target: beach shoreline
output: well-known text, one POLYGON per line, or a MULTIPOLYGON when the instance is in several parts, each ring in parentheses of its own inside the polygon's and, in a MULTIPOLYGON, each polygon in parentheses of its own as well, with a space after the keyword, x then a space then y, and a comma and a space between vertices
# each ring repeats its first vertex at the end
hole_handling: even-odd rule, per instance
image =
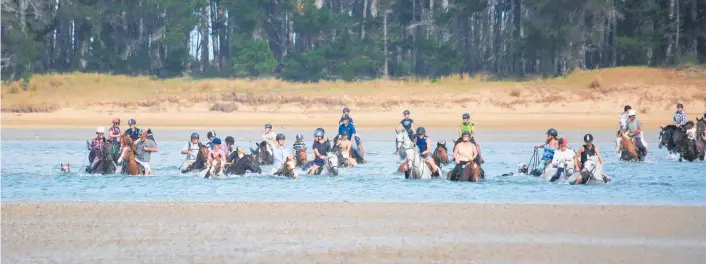
POLYGON ((179 262, 210 262, 269 263, 286 261, 307 262, 351 262, 356 263, 387 262, 464 262, 619 263, 698 263, 706 257, 706 228, 700 221, 706 218, 706 206, 634 206, 418 203, 278 202, 12 202, 2 204, 2 260, 17 263, 40 261, 83 262, 105 261, 170 263, 179 262))

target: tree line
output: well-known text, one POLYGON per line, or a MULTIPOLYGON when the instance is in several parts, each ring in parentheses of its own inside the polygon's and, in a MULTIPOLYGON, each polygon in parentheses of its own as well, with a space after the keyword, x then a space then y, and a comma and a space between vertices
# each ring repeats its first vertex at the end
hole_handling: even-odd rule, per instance
POLYGON ((164 78, 178 76, 221 77, 273 77, 297 81, 314 81, 324 79, 362 79, 412 77, 434 78, 445 75, 485 73, 501 77, 521 77, 525 75, 560 76, 576 69, 591 69, 630 65, 667 66, 683 63, 706 63, 706 1, 700 0, 2 0, 2 79, 7 80, 25 78, 35 73, 75 71, 135 75, 148 75, 164 78))

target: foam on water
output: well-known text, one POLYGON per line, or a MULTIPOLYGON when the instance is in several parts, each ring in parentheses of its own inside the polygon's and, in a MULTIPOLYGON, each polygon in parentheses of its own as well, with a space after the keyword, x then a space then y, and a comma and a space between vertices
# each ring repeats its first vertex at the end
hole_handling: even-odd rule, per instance
MULTIPOLYGON (((666 150, 657 148, 657 143, 650 141, 650 152, 645 163, 619 162, 612 141, 607 137, 597 145, 603 150, 606 172, 613 177, 613 183, 606 185, 574 186, 563 183, 548 183, 533 177, 520 176, 502 177, 503 173, 516 171, 518 163, 527 163, 537 142, 499 141, 496 133, 493 139, 482 143, 487 180, 481 183, 463 183, 440 180, 407 180, 395 171, 400 162, 393 153, 394 135, 378 137, 391 139, 388 141, 365 140, 368 163, 355 168, 344 168, 338 177, 301 177, 295 180, 259 175, 249 175, 221 180, 201 179, 194 174, 182 175, 176 170, 184 158, 178 153, 184 141, 158 140, 160 152, 153 154, 151 164, 157 175, 153 177, 132 177, 119 175, 96 176, 77 173, 85 154, 85 141, 44 141, 40 140, 2 141, 2 201, 36 200, 49 201, 55 200, 68 201, 82 200, 99 201, 159 201, 172 200, 195 201, 416 201, 450 202, 621 204, 706 205, 705 162, 681 163, 668 156, 666 150), (65 174, 59 172, 59 165, 70 161, 73 173, 65 174)), ((444 168, 444 173, 452 169, 450 165, 444 168)), ((270 171, 266 165, 262 171, 270 171)), ((447 139, 449 148, 453 144, 447 139)))

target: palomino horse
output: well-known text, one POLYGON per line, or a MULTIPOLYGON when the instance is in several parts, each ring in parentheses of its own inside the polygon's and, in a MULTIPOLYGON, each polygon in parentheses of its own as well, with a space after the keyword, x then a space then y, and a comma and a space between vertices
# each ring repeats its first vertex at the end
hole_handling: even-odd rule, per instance
POLYGON ((295 170, 296 164, 296 162, 293 157, 289 156, 288 156, 284 162, 281 168, 280 168, 272 175, 281 176, 297 179, 297 174, 295 170))
POLYGON ((659 148, 666 147, 670 154, 675 154, 679 153, 680 143, 685 136, 682 130, 674 125, 668 125, 665 127, 660 127, 661 129, 659 136, 659 148))
POLYGON ((272 155, 268 149, 268 145, 266 141, 260 141, 262 142, 256 144, 256 149, 251 149, 251 154, 254 154, 259 165, 271 165, 275 162, 272 155))
POLYGON ((446 146, 446 141, 439 141, 432 155, 432 157, 436 165, 439 167, 450 164, 448 150, 446 146))
POLYGON ((338 157, 337 155, 333 153, 329 153, 326 157, 325 163, 323 167, 319 167, 315 169, 312 167, 307 170, 307 174, 310 175, 326 175, 337 176, 338 174, 339 162, 338 157), (326 173, 323 173, 324 169, 326 170, 326 173))
POLYGON ((195 170, 200 171, 206 168, 207 156, 209 151, 209 147, 207 145, 203 145, 200 141, 198 144, 199 148, 199 152, 197 153, 196 160, 192 163, 182 169, 182 173, 186 173, 195 170))
POLYGON ((308 162, 307 157, 307 151, 304 149, 302 149, 296 152, 296 166, 300 167, 307 163, 308 162))
MULTIPOLYGON (((404 172, 406 179, 428 179, 432 178, 432 173, 431 169, 418 152, 418 151, 404 130, 402 131, 395 130, 396 134, 398 152, 405 152, 405 157, 403 165, 401 165, 398 171, 404 172)), ((441 171, 438 171, 439 175, 441 175, 441 171)))
POLYGON ((237 159, 234 164, 228 167, 226 171, 226 175, 244 175, 248 171, 255 173, 261 173, 262 171, 259 165, 256 161, 254 156, 250 155, 245 155, 241 158, 237 159))
POLYGON ((633 139, 621 130, 618 130, 617 135, 620 140, 619 140, 621 156, 620 160, 630 161, 639 159, 639 152, 636 144, 633 139))
POLYGON ((355 167, 361 159, 356 158, 355 152, 352 147, 352 141, 347 146, 342 144, 346 144, 340 141, 336 141, 335 145, 333 146, 332 151, 338 158, 338 162, 339 167, 355 167))
POLYGON ((485 178, 483 169, 474 161, 468 163, 459 167, 459 166, 447 174, 447 179, 451 181, 466 181, 477 182, 485 178))
POLYGON ((145 172, 143 167, 138 164, 135 159, 135 144, 131 138, 126 134, 124 134, 121 139, 121 157, 123 161, 123 174, 134 175, 144 175, 145 172))

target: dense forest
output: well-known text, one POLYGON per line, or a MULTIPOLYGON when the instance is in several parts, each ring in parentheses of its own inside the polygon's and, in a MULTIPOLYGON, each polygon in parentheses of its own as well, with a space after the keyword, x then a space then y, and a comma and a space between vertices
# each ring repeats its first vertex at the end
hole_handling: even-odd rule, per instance
POLYGON ((566 74, 575 69, 591 69, 630 65, 668 66, 683 63, 706 63, 706 1, 702 0, 2 0, 2 79, 7 80, 26 78, 32 74, 73 71, 152 76, 163 78, 179 76, 256 78, 273 77, 298 81, 314 81, 322 79, 361 79, 415 77, 433 78, 444 75, 485 73, 500 77, 521 77, 526 75, 557 76, 566 74))

